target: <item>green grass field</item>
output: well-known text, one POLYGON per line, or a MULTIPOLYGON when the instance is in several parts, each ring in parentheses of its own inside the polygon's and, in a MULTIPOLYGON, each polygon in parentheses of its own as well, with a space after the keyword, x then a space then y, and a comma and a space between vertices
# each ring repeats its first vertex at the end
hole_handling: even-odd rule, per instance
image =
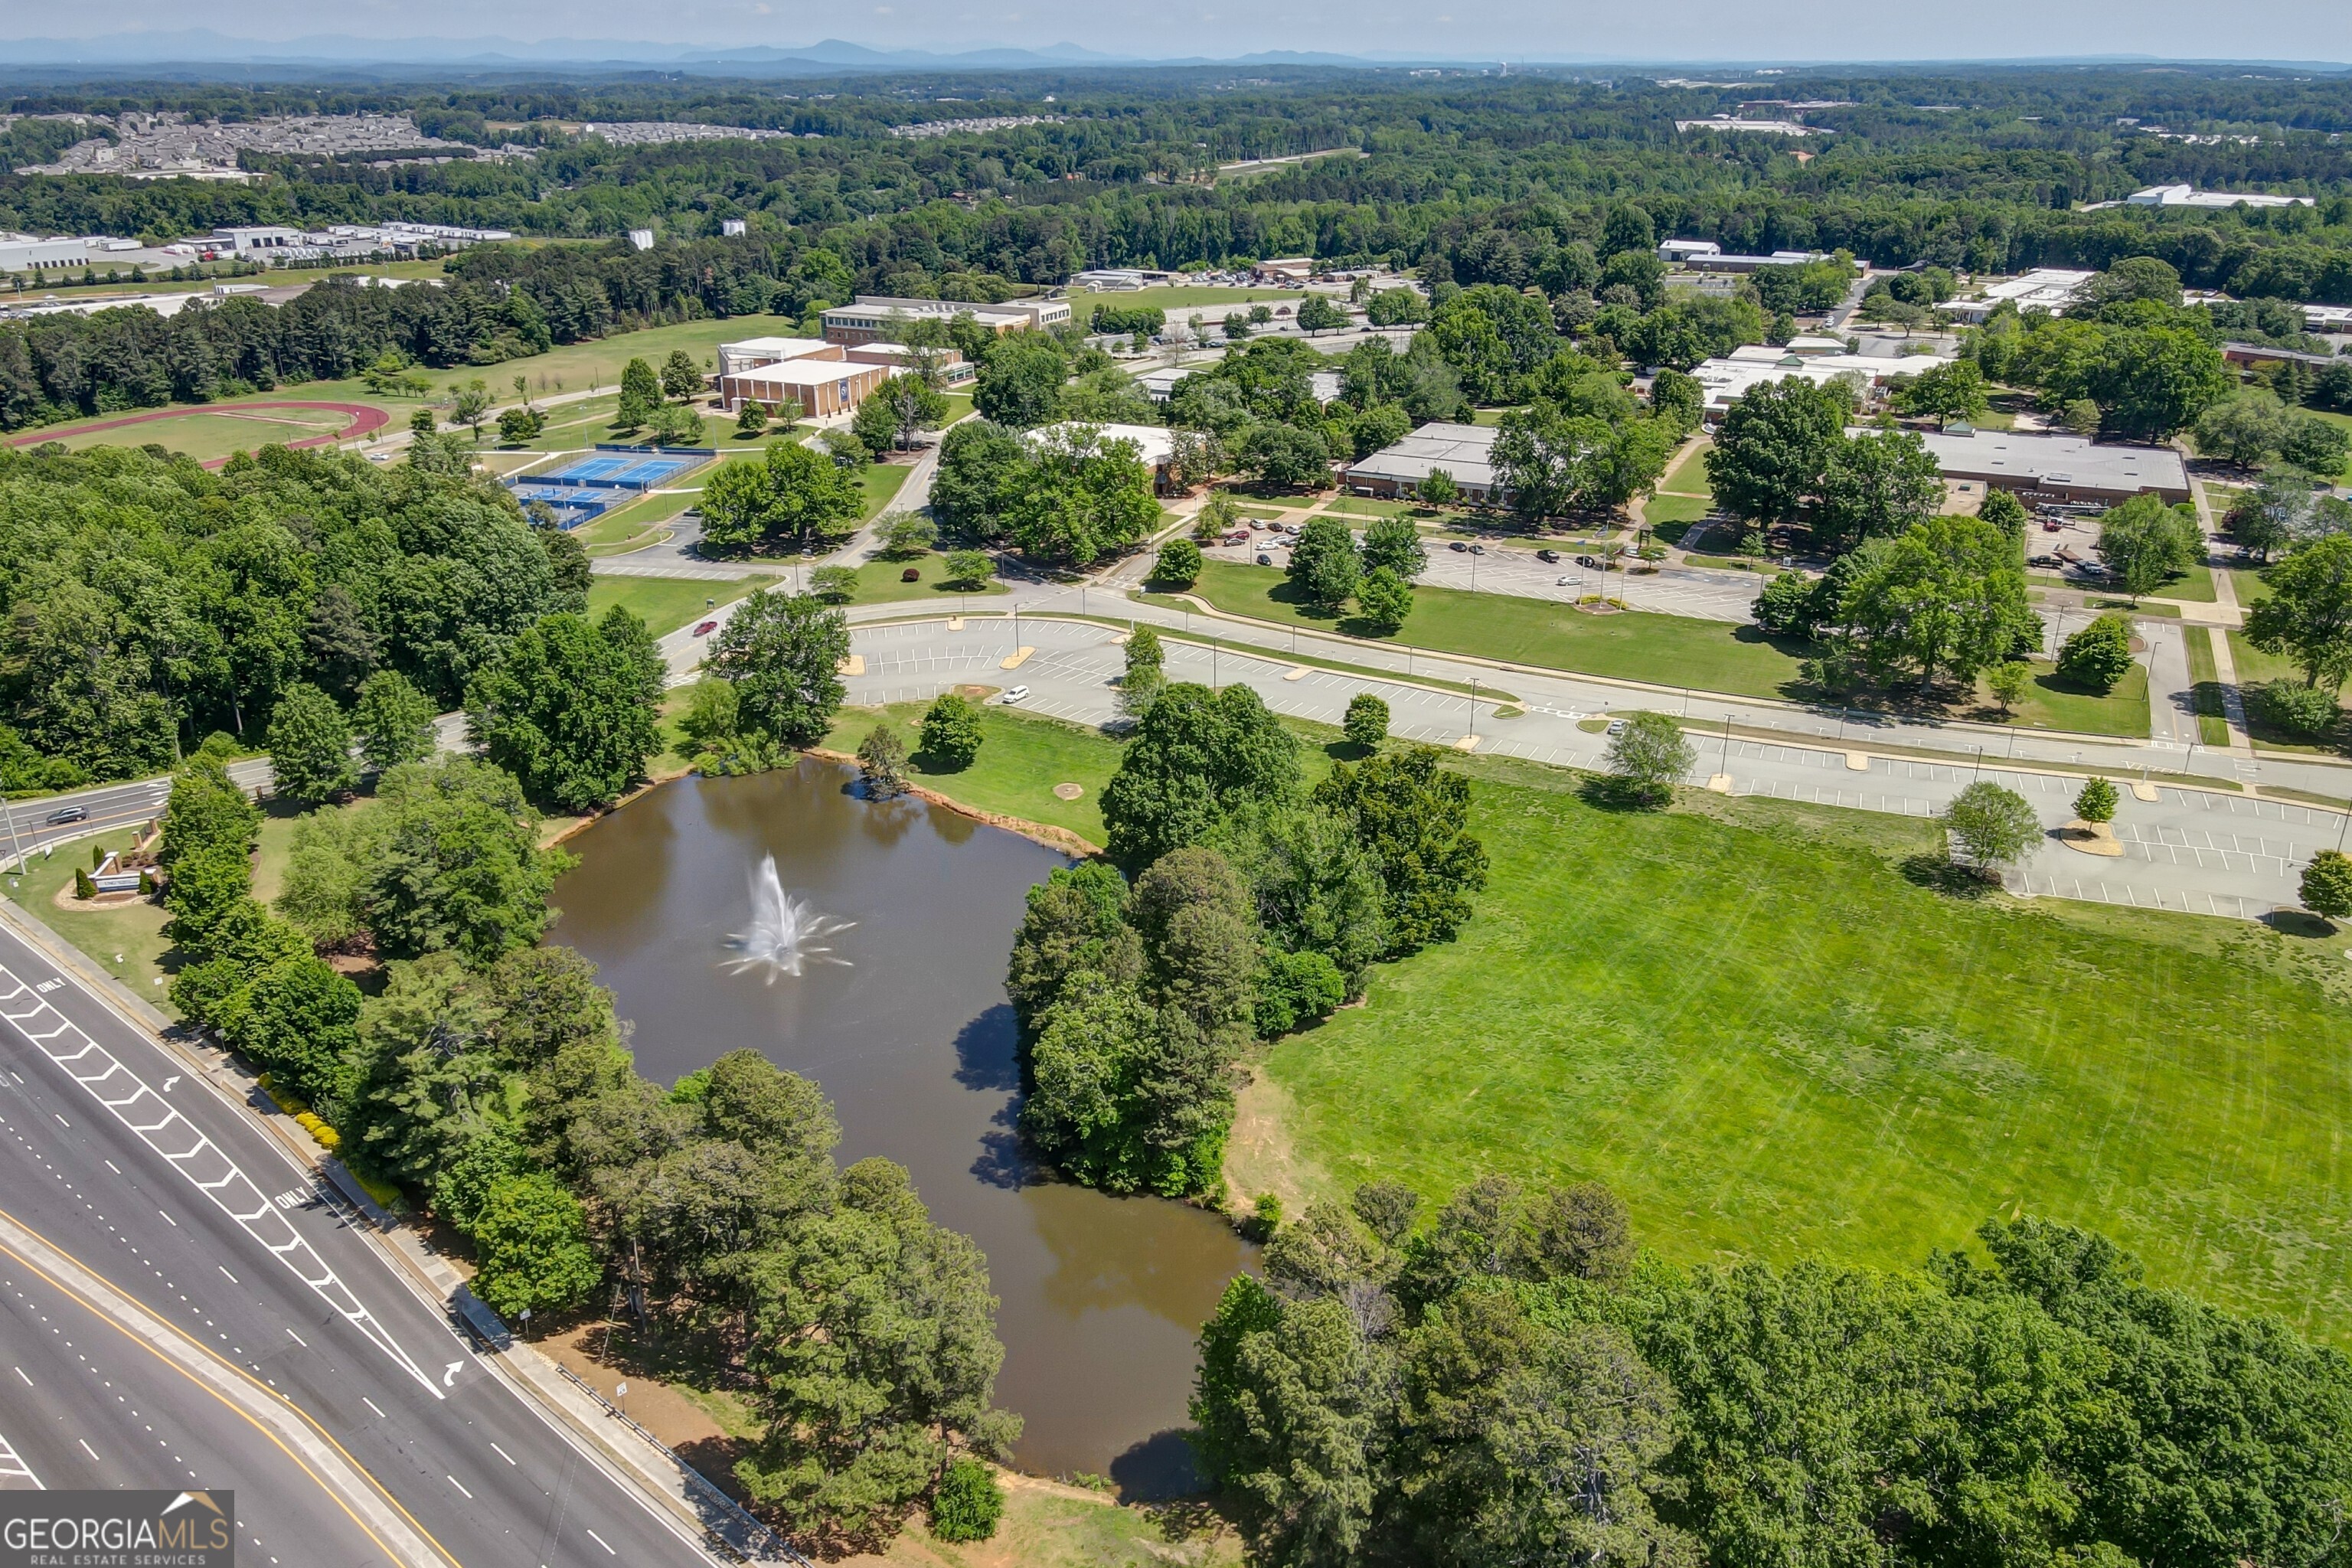
POLYGON ((1707 444, 1702 443, 1683 456, 1660 481, 1658 487, 1659 491, 1711 498, 1713 494, 1706 467, 1707 444))
MULTIPOLYGON (((978 809, 1062 827, 1097 846, 1108 838, 1099 812, 1100 791, 1117 764, 1121 744, 1100 731, 985 702, 982 709, 982 745, 971 766, 960 772, 934 772, 918 756, 909 770, 917 781, 978 809), (1077 783, 1084 792, 1076 801, 1063 801, 1052 793, 1055 784, 1077 783)), ((886 721, 900 728, 911 752, 919 746, 920 720, 929 703, 895 704, 887 709, 845 708, 838 712, 824 746, 851 753, 877 722, 886 721)))
POLYGON ((274 444, 285 444, 338 433, 352 422, 349 415, 333 409, 255 408, 244 414, 226 411, 234 405, 214 405, 208 410, 194 410, 173 416, 105 429, 50 437, 77 451, 101 445, 141 446, 154 444, 205 461, 274 444))
POLYGON ((2278 729, 2267 721, 2251 689, 2273 680, 2303 680, 2303 671, 2287 658, 2257 649, 2241 628, 2226 631, 2234 668, 2246 710, 2250 739, 2264 749, 2315 754, 2338 754, 2352 747, 2352 733, 2347 733, 2347 723, 2340 718, 2335 738, 2321 742, 2278 729))
POLYGON ((1643 509, 1643 518, 1654 530, 1670 526, 1682 528, 1707 516, 1714 508, 1709 498, 1683 494, 1661 493, 1649 498, 1643 509))
POLYGON ((1983 1217, 2019 1209, 2100 1229, 2141 1256, 2155 1278, 2237 1307, 2271 1310, 2339 1343, 2352 1337, 2352 1157, 2339 1132, 2352 1108, 2352 1015, 2308 976, 2346 968, 2337 948, 2235 923, 2061 903, 1957 899, 1914 883, 1901 863, 1934 847, 1927 825, 1769 802, 1704 803, 1714 815, 1626 815, 1590 806, 1549 771, 1486 763, 1475 819, 1495 864, 1489 888, 1462 940, 1375 972, 1366 1004, 1276 1047, 1268 1068, 1291 1107, 1283 1126, 1293 1152, 1337 1185, 1396 1175, 1433 1198, 1482 1173, 1607 1182, 1628 1200, 1643 1241, 1682 1261, 1820 1252, 1884 1265, 1917 1265, 1931 1247, 1961 1246, 1983 1217))
POLYGON ((9 898, 89 958, 97 967, 117 978, 168 1015, 177 1016, 158 979, 169 979, 163 960, 173 945, 162 932, 168 917, 159 903, 149 899, 88 911, 60 909, 54 900, 58 893, 71 885, 75 868, 89 869, 93 846, 119 851, 131 847, 138 835, 133 827, 121 827, 58 846, 51 857, 31 856, 26 870, 0 880, 9 898))
POLYGON ((952 612, 964 598, 975 600, 1009 594, 1009 587, 992 580, 981 590, 958 592, 944 585, 945 556, 935 552, 910 561, 874 560, 856 566, 857 586, 850 603, 867 604, 916 600, 925 601, 926 605, 952 612), (904 571, 910 565, 919 574, 916 582, 903 582, 904 571))
POLYGON ((869 465, 859 476, 864 498, 860 518, 861 521, 872 519, 894 498, 904 486, 912 470, 910 464, 877 464, 869 465))
POLYGON ((2210 746, 2227 746, 2230 739, 2221 685, 2218 677, 2218 667, 2211 639, 2212 628, 2193 626, 2184 628, 2185 647, 2192 678, 2192 698, 2201 742, 2210 746))
POLYGON ((780 581, 765 575, 750 575, 732 581, 598 575, 593 578, 588 596, 588 613, 592 618, 600 616, 614 605, 624 605, 645 621, 655 637, 662 636, 703 616, 709 600, 722 605, 756 589, 780 581))
MULTIPOLYGON (((1547 601, 1425 586, 1416 589, 1414 610, 1395 640, 1432 650, 1467 653, 1530 665, 1743 695, 1786 696, 1795 690, 1798 665, 1805 654, 1797 643, 1769 639, 1753 628, 1654 614, 1589 615, 1547 601)), ((1193 591, 1220 609, 1276 622, 1335 628, 1332 620, 1313 615, 1295 600, 1282 574, 1276 570, 1211 561, 1193 591)))
POLYGON ((2272 589, 2262 578, 2258 569, 2231 567, 2226 568, 2237 603, 2242 606, 2250 607, 2271 595, 2272 589))
POLYGON ((1104 308, 1139 309, 1157 308, 1164 311, 1170 322, 1186 322, 1192 314, 1200 314, 1206 325, 1220 323, 1225 311, 1255 302, 1298 301, 1305 297, 1299 290, 1190 286, 1171 286, 1131 291, 1074 294, 1070 300, 1073 321, 1084 327, 1097 310, 1104 308))

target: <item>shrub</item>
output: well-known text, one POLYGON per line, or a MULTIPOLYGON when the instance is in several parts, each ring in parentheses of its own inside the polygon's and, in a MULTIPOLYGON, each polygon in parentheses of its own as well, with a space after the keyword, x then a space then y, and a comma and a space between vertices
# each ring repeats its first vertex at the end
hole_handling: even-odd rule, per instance
POLYGON ((2041 829, 2032 806, 2018 793, 1981 780, 1960 791, 1943 813, 1950 845, 1977 866, 1989 870, 2021 858, 2041 829))
POLYGON ((1696 764, 1696 752, 1672 717, 1643 710, 1629 715, 1625 728, 1609 742, 1605 759, 1608 771, 1621 779, 1628 795, 1647 805, 1662 805, 1671 799, 1673 785, 1696 764))
POLYGON ((1271 1238, 1279 1228, 1283 1215, 1283 1203, 1278 1194, 1268 1192, 1258 1195, 1254 1204, 1252 1215, 1244 1225, 1243 1229, 1253 1239, 1264 1241, 1271 1238))
POLYGON ((1152 574, 1155 581, 1181 587, 1189 587, 1196 581, 1202 568, 1203 557, 1200 546, 1190 539, 1179 537, 1170 541, 1160 549, 1152 574))
POLYGON ((1308 950, 1297 952, 1274 952, 1267 954, 1255 1008, 1255 1029, 1262 1037, 1272 1039, 1329 1016, 1346 998, 1346 982, 1335 963, 1322 952, 1308 950))
POLYGON ((2292 679, 2279 679, 2262 685, 2255 693, 2258 710, 2268 722, 2287 732, 2308 737, 2324 736, 2335 729, 2341 716, 2336 693, 2325 687, 2312 686, 2292 679))
POLYGON ((863 781, 870 796, 878 799, 893 798, 906 792, 907 784, 904 771, 907 755, 906 743, 887 721, 877 725, 861 742, 856 752, 863 781))
POLYGON ((296 1113, 295 1120, 329 1152, 339 1151, 341 1139, 337 1130, 324 1121, 312 1111, 303 1110, 296 1113))
POLYGON ((1370 693, 1360 693, 1350 700, 1343 722, 1344 734, 1349 742, 1367 752, 1377 750, 1387 736, 1391 717, 1389 706, 1384 700, 1370 693))
POLYGON ((967 1542, 989 1539, 995 1533, 1005 1503, 1002 1489, 988 1467, 971 1458, 960 1458, 950 1466, 934 1496, 929 1509, 931 1534, 938 1540, 950 1542, 967 1542))
POLYGON ((2058 673, 2070 681, 2103 695, 2113 689, 2131 667, 2130 627, 2126 617, 2109 615, 2099 617, 2067 638, 2058 659, 2058 673))
POLYGON ((2087 823, 2106 823, 2113 819, 2117 805, 2117 793, 2112 783, 2103 778, 2094 776, 2085 783, 2074 801, 2074 811, 2079 819, 2087 823))
POLYGON ((97 898, 97 889, 93 879, 88 871, 77 866, 74 875, 75 897, 86 900, 97 898))
POLYGON ((975 591, 984 586, 992 574, 992 560, 984 551, 962 550, 950 552, 944 559, 944 580, 950 587, 961 591, 975 591))

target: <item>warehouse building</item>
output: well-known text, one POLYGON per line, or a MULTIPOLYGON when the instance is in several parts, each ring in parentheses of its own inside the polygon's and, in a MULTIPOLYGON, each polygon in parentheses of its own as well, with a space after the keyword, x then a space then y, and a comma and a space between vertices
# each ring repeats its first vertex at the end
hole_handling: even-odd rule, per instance
POLYGON ((1393 445, 1355 463, 1345 470, 1345 481, 1351 494, 1401 500, 1412 495, 1433 471, 1446 471, 1465 499, 1482 502, 1494 498, 1496 487, 1493 448, 1500 431, 1496 427, 1448 423, 1430 423, 1393 445))
POLYGON ((2096 443, 2074 434, 1953 430, 1923 433, 1922 438, 1948 481, 1974 481, 2010 491, 2029 506, 2074 504, 2115 505, 2141 493, 2153 492, 2169 504, 2190 500, 2182 456, 2172 448, 2096 443))

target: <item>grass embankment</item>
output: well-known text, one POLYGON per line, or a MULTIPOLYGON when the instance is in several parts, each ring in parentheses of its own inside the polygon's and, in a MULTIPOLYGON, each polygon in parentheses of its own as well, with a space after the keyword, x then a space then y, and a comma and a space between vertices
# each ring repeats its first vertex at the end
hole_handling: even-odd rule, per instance
MULTIPOLYGON (((1376 1176, 1400 1176, 1433 1198, 1484 1173, 1608 1182, 1628 1199, 1643 1241, 1679 1260, 1818 1254, 1886 1266, 1914 1266, 1995 1212, 2026 1211, 2097 1228, 2142 1256, 2153 1277, 2232 1306, 2277 1312, 2323 1338, 2352 1340, 2352 1257, 2330 1242, 2352 1225, 2352 1156, 2336 1132, 2352 1114, 2346 936, 2284 936, 2252 924, 2080 903, 1942 892, 1937 829, 1908 818, 1690 793, 1674 813, 1628 815, 1587 804, 1569 772, 1475 756, 1448 761, 1479 780, 1475 821, 1494 865, 1462 939, 1375 970, 1366 1004, 1273 1047, 1270 1088, 1244 1108, 1320 1192, 1376 1176)), ((969 805, 1087 830, 1049 792, 1063 779, 1087 785, 1086 812, 1116 763, 1118 743, 1100 732, 991 710, 979 763, 924 783, 969 805)), ((874 718, 846 715, 829 743, 849 751, 874 718)))
POLYGON ((702 616, 710 604, 724 605, 779 579, 751 574, 732 581, 600 575, 593 577, 588 595, 588 613, 592 619, 601 617, 613 605, 624 605, 644 620, 654 636, 660 637, 702 616))
POLYGON ((2304 672, 2289 659, 2258 649, 2242 629, 2226 630, 2236 676, 2246 710, 2250 740, 2265 750, 2318 754, 2337 754, 2352 747, 2352 724, 2339 708, 2338 722, 2333 734, 2319 741, 2279 729, 2267 720, 2252 689, 2273 680, 2304 681, 2304 672))
MULTIPOLYGON (((1282 624, 1317 626, 1376 642, 1393 641, 1432 651, 1455 653, 1606 678, 1740 696, 1812 701, 1818 695, 1800 680, 1799 665, 1812 650, 1805 644, 1744 626, 1639 611, 1597 616, 1549 601, 1431 586, 1416 588, 1412 613, 1394 638, 1373 637, 1360 622, 1319 616, 1300 603, 1279 570, 1210 561, 1192 591, 1220 610, 1282 624)), ((1983 721, 2135 737, 2148 732, 2145 672, 2136 669, 2105 697, 2070 689, 2057 680, 2048 665, 2040 664, 2029 697, 2006 717, 1983 694, 1964 717, 1983 721)))
POLYGON ((1107 1497, 1026 1477, 1007 1475, 1005 1510, 994 1538, 983 1542, 953 1545, 933 1539, 919 1521, 911 1523, 883 1554, 847 1559, 842 1568, 1240 1568, 1243 1559, 1240 1538, 1202 1504, 1155 1507, 1120 1506, 1107 1497))
POLYGON ((888 721, 899 730, 912 753, 909 774, 917 783, 979 810, 1064 828, 1097 846, 1108 838, 1099 810, 1100 792, 1117 763, 1120 743, 1097 731, 986 702, 981 710, 983 742, 971 766, 958 772, 937 769, 919 752, 920 721, 929 703, 912 702, 877 708, 845 708, 839 711, 823 746, 850 754, 878 722, 888 721), (1055 796, 1053 786, 1066 783, 1078 784, 1083 793, 1072 802, 1055 796))
POLYGON ((12 873, 4 880, 8 898, 81 952, 96 965, 168 1014, 176 1016, 159 982, 169 979, 164 959, 173 946, 162 931, 168 916, 155 900, 138 900, 102 908, 64 909, 56 901, 61 890, 70 890, 76 868, 91 869, 93 847, 127 851, 137 842, 137 827, 118 827, 56 847, 52 856, 33 856, 22 876, 12 873))

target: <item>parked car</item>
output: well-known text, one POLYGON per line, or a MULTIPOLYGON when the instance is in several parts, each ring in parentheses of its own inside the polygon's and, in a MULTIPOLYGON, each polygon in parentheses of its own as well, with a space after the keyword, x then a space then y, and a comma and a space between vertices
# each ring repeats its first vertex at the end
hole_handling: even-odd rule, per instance
POLYGON ((1448 548, 1454 552, 1463 552, 1467 551, 1469 547, 1465 542, 1457 540, 1450 542, 1448 548))
POLYGON ((1004 705, 1013 705, 1024 701, 1030 693, 1030 688, 1026 685, 1017 685, 1007 689, 1003 695, 1001 700, 1004 705))
POLYGON ((47 815, 46 821, 49 826, 83 822, 89 819, 88 808, 79 805, 69 805, 55 810, 47 815))
POLYGON ((1474 554, 1482 555, 1486 552, 1484 544, 1474 543, 1469 546, 1469 552, 1474 554))
POLYGON ((1559 552, 1549 548, 1537 551, 1537 558, 1539 562, 1549 564, 1557 563, 1560 558, 1559 552))
POLYGON ((697 624, 689 636, 696 637, 707 637, 717 628, 719 622, 715 619, 709 619, 697 624))
POLYGON ((1265 552, 1259 552, 1255 557, 1255 563, 1262 566, 1270 566, 1274 564, 1272 556, 1265 552))
POLYGON ((2056 570, 2063 564, 2057 556, 2045 553, 2028 557, 2028 565, 2039 569, 2056 570))
POLYGON ((1590 554, 1580 554, 1574 559, 1579 566, 1593 569, 1601 569, 1604 564, 1603 561, 1590 554))
POLYGON ((2063 523, 2061 520, 2055 519, 2043 519, 2042 525, 2044 531, 2053 532, 2062 531, 2063 523))
POLYGON ((1250 543, 1251 535, 1247 528, 1241 528, 1229 532, 1223 537, 1222 542, 1227 546, 1241 546, 1250 543))
POLYGON ((1627 721, 1621 718, 1609 721, 1605 733, 1612 738, 1623 734, 1627 728, 1627 721))
POLYGON ((1561 575, 1556 581, 1556 586, 1565 586, 1570 585, 1575 580, 1568 575, 1561 575))

